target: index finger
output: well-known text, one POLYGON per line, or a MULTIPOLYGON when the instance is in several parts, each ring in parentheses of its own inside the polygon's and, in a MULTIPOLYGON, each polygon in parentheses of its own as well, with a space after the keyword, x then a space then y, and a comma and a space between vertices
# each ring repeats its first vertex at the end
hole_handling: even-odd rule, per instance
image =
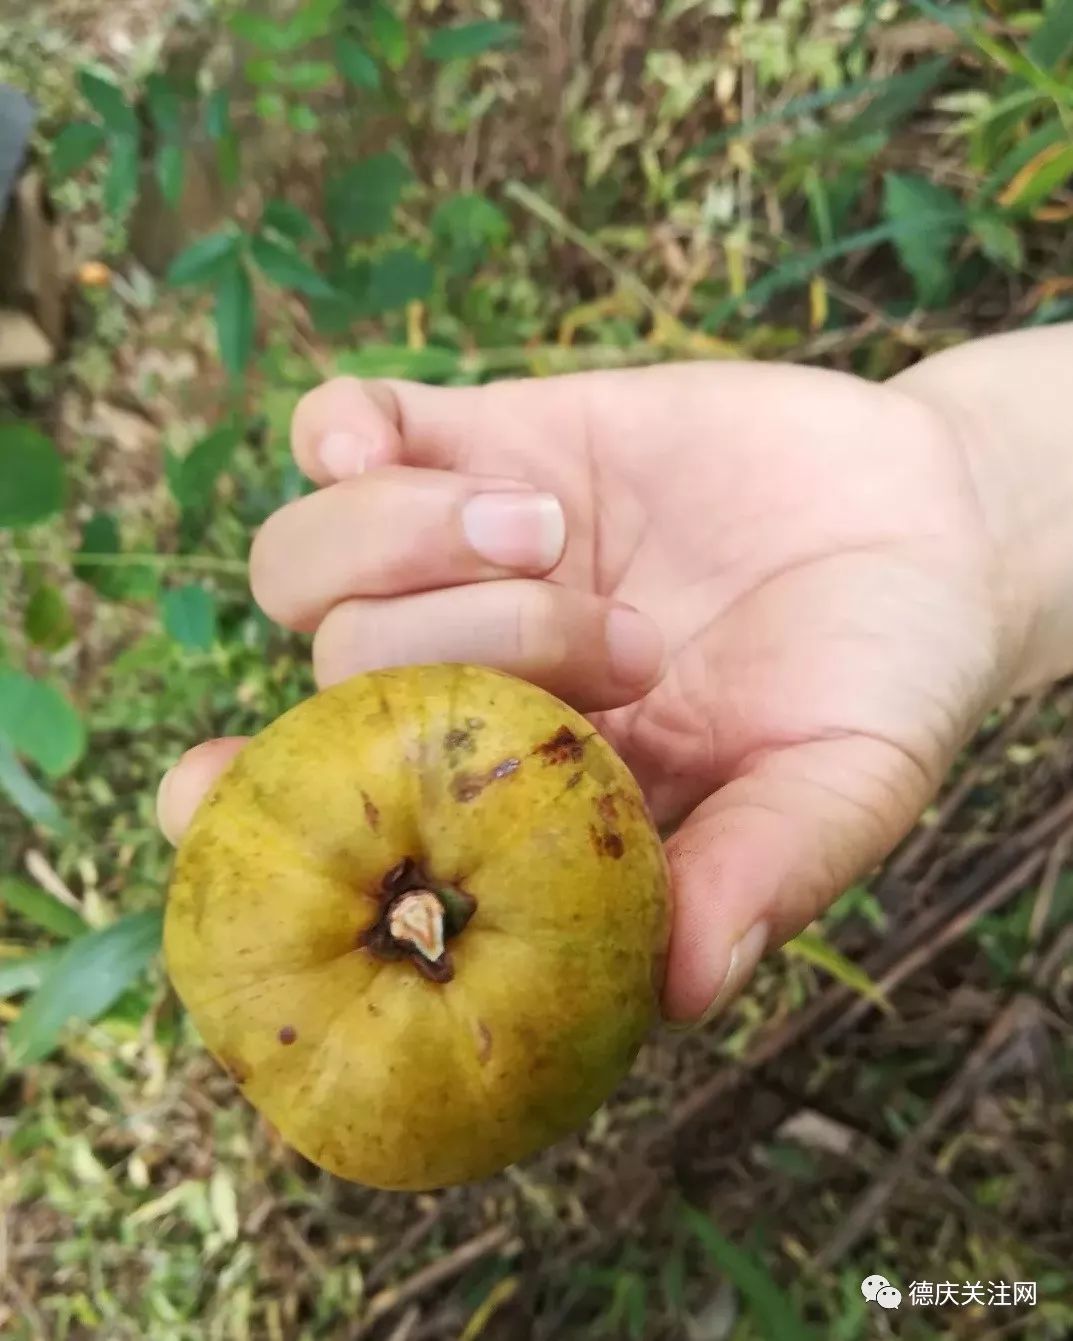
POLYGON ((400 380, 366 380, 342 376, 325 383, 305 395, 296 407, 291 429, 292 450, 300 470, 320 486, 361 474, 367 470, 389 464, 404 464, 448 470, 465 469, 474 429, 494 400, 485 387, 438 388, 400 380))

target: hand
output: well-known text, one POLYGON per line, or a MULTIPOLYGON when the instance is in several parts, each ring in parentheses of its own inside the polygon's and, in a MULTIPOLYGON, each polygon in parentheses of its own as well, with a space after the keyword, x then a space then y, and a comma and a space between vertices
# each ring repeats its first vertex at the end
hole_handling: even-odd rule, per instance
MULTIPOLYGON (((296 411, 292 445, 301 468, 322 488, 271 516, 252 546, 250 582, 267 614, 296 630, 314 631, 314 667, 321 687, 373 667, 451 659, 494 665, 542 685, 587 712, 635 772, 668 839, 676 911, 663 1008, 671 1020, 691 1020, 726 1004, 749 978, 760 955, 795 934, 887 854, 920 816, 967 736, 1012 687, 1026 634, 1029 600, 1015 588, 980 502, 979 462, 941 411, 899 390, 800 367, 716 363, 446 389, 396 382, 334 381, 309 394, 296 411)), ((174 841, 211 781, 242 741, 214 741, 189 752, 161 786, 160 823, 174 841)))

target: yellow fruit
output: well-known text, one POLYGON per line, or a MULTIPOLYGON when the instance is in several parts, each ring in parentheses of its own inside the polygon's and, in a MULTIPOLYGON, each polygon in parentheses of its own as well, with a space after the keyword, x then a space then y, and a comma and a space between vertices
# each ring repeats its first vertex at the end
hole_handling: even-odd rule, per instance
POLYGON ((636 783, 624 764, 587 720, 546 692, 508 675, 474 666, 434 665, 371 673, 323 691, 285 714, 244 747, 200 807, 178 853, 166 911, 165 952, 170 975, 208 1047, 284 1139, 310 1160, 341 1177, 383 1188, 426 1189, 482 1178, 555 1141, 582 1123, 627 1072, 656 1012, 667 933, 667 879, 663 850, 636 783))

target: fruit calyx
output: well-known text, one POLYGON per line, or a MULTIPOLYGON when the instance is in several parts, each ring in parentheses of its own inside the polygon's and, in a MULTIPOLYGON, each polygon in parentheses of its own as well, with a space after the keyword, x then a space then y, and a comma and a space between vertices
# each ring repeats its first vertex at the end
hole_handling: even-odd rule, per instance
POLYGON ((476 900, 464 890, 432 880, 412 858, 406 858, 384 875, 379 892, 380 911, 376 921, 358 936, 358 946, 385 960, 392 961, 408 958, 422 975, 437 983, 447 983, 454 977, 454 966, 446 943, 461 932, 476 910, 476 900))

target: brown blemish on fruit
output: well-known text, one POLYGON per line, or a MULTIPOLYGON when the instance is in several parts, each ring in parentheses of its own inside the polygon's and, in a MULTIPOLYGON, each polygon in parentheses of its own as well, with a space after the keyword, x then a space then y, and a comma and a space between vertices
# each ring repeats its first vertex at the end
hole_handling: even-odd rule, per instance
POLYGON ((566 790, 572 789, 580 783, 584 775, 583 770, 579 770, 571 776, 566 785, 566 790))
POLYGON ((477 1058, 482 1066, 488 1062, 492 1051, 492 1036, 487 1026, 483 1021, 478 1019, 475 1023, 475 1032, 477 1040, 477 1058))
POLYGON ((380 817, 380 813, 378 808, 367 794, 363 790, 362 794, 365 818, 370 828, 375 832, 379 830, 380 817))
POLYGON ((534 753, 542 757, 546 764, 560 764, 579 761, 583 756, 585 744, 564 724, 548 741, 535 748, 534 753))
POLYGON ((278 1041, 283 1045, 291 1045, 297 1040, 297 1033, 293 1026, 288 1025, 281 1028, 278 1032, 278 1041))
POLYGON ((617 818, 616 799, 614 793, 606 793, 598 798, 596 802, 596 810, 602 820, 609 826, 613 825, 617 818))
POLYGON ((484 720, 478 717, 470 717, 465 720, 464 727, 453 728, 444 735, 443 746, 446 752, 451 753, 459 752, 469 755, 474 753, 476 746, 473 733, 482 729, 485 725, 484 720))
POLYGON ((621 835, 611 830, 602 831, 590 823, 589 832, 591 844, 598 855, 608 856, 617 860, 624 856, 625 846, 621 835))
POLYGON ((452 779, 451 792, 455 799, 464 803, 476 799, 491 783, 508 777, 520 767, 520 761, 516 758, 508 758, 496 765, 485 773, 479 774, 460 772, 452 779))

